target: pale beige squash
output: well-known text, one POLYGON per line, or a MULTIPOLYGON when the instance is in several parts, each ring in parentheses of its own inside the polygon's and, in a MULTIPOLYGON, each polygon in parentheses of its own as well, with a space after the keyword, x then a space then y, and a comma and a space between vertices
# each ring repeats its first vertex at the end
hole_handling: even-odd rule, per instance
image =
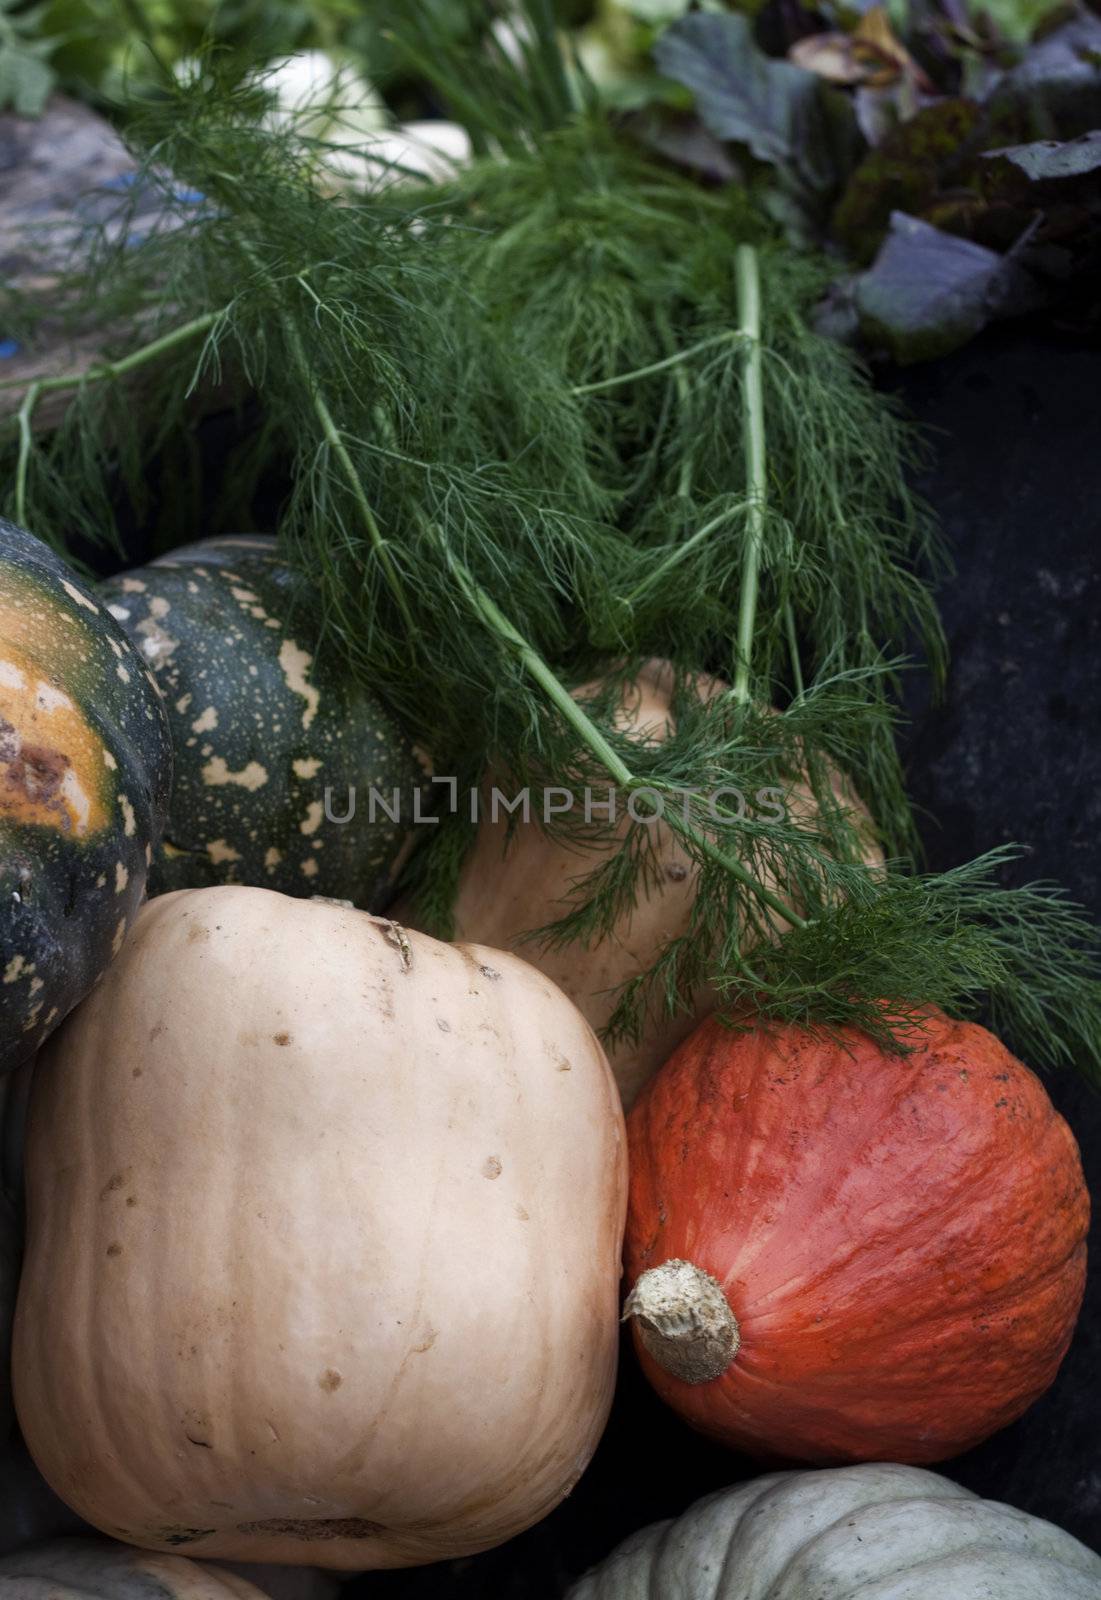
MULTIPOLYGON (((623 984, 652 966, 666 944, 688 929, 696 888, 696 866, 671 830, 663 823, 654 825, 661 880, 643 886, 631 915, 620 918, 613 935, 587 948, 579 944, 550 948, 526 936, 566 914, 575 885, 616 849, 630 822, 624 820, 609 841, 590 849, 544 831, 534 820, 509 827, 509 813, 499 805, 496 818, 483 802, 476 842, 463 868, 454 910, 456 937, 514 950, 539 968, 571 997, 597 1032, 609 1023, 623 984)), ((673 1050, 718 1003, 717 991, 706 985, 693 994, 691 1008, 671 1018, 652 1005, 638 1040, 609 1043, 608 1054, 626 1108, 673 1050)), ((670 663, 655 658, 625 690, 618 719, 624 730, 641 743, 664 740, 672 730, 675 677, 670 663)), ((867 812, 839 773, 834 784, 837 801, 867 825, 867 859, 870 865, 883 865, 867 812)), ((812 819, 818 810, 809 784, 799 782, 785 796, 790 816, 812 819)), ((727 684, 702 675, 696 680, 701 697, 710 699, 726 690, 727 684)), ((771 920, 778 935, 788 927, 775 916, 771 920)), ((405 906, 398 913, 416 919, 413 909, 405 906)), ((627 797, 619 795, 619 814, 621 818, 627 797)), ((778 887, 766 876, 766 887, 778 887)))
POLYGON ((414 1564, 473 1552, 504 1540, 548 1513, 582 1474, 604 1426, 614 1383, 625 1170, 623 1119, 607 1061, 586 1021, 545 977, 507 953, 443 944, 360 912, 256 889, 225 887, 164 895, 146 906, 112 970, 41 1056, 27 1124, 29 1239, 16 1319, 14 1388, 22 1429, 44 1477, 82 1517, 117 1539, 187 1555, 356 1569, 414 1564))

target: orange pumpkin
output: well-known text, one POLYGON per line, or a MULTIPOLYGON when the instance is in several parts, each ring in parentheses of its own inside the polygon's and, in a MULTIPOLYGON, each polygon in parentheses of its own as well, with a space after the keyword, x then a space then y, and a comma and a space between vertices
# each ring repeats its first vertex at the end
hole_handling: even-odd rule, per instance
POLYGON ((792 1027, 735 1034, 710 1018, 685 1042, 645 1091, 629 1118, 631 1189, 626 1247, 630 1315, 642 1364, 659 1394, 692 1425, 737 1448, 766 1457, 820 1463, 872 1460, 933 1463, 965 1450, 1020 1415, 1051 1383, 1070 1341, 1084 1288, 1089 1202, 1075 1139, 1036 1078, 986 1029, 933 1014, 912 1054, 890 1054, 856 1031, 827 1043, 792 1027))

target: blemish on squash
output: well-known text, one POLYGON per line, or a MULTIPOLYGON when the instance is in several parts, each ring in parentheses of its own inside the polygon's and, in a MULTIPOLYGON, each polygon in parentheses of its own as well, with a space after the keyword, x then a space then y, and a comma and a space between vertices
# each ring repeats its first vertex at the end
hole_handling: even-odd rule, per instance
POLYGON ((290 1033, 284 1029, 272 1035, 273 1042, 278 1046, 285 1047, 290 1045, 292 1037, 290 1033))
POLYGON ((107 1257, 117 1257, 121 1255, 123 1250, 122 1244, 116 1241, 111 1243, 107 1248, 106 1253, 107 1257))
POLYGON ((132 1077, 136 1079, 142 1077, 144 1069, 139 1066, 137 1066, 132 1069, 132 1077))
POLYGON ((496 981, 501 978, 501 974, 498 970, 486 965, 480 965, 479 970, 485 978, 492 981, 496 981))
POLYGON ((530 1221, 530 1215, 526 1209, 521 1205, 516 1205, 516 1214, 519 1220, 525 1222, 530 1221))
POLYGON ((318 1378, 318 1385, 325 1393, 334 1393, 341 1385, 343 1380, 341 1374, 333 1369, 326 1369, 318 1378))
POLYGON ((490 1156, 484 1162, 481 1169, 483 1176, 491 1180, 498 1178, 502 1170, 502 1164, 498 1157, 494 1156, 490 1156))
MULTIPOLYGON (((207 926, 197 923, 192 923, 188 930, 187 939, 189 943, 209 940, 210 936, 210 930, 207 926)), ((158 1027, 164 1027, 161 1023, 158 1027)))
POLYGON ((126 1179, 125 1174, 121 1173, 115 1173, 107 1182, 100 1191, 99 1197, 100 1201, 107 1199, 110 1194, 120 1189, 124 1186, 126 1179))
POLYGON ((195 1542, 213 1535, 218 1530, 173 1526, 150 1530, 154 1541, 174 1546, 179 1546, 195 1542))
POLYGON ((422 1342, 412 1347, 412 1353, 425 1353, 431 1349, 435 1344, 438 1338, 438 1332, 434 1327, 429 1327, 422 1342))
POLYGON ((389 1531, 384 1524, 357 1518, 333 1519, 292 1519, 275 1518, 239 1524, 237 1531, 244 1534, 274 1534, 306 1540, 367 1539, 385 1534, 389 1531))
POLYGON ((437 1018, 436 1021, 437 1028, 444 1033, 449 1033, 451 1030, 450 1024, 443 1018, 437 1018))
POLYGON ((164 1021, 160 1021, 151 1028, 148 1036, 149 1042, 153 1042, 157 1038, 166 1031, 167 1024, 164 1021))

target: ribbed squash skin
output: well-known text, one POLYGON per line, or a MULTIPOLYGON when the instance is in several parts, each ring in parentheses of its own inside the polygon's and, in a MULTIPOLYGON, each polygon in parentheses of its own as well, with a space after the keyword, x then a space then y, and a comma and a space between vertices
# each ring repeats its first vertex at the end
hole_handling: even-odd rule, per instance
POLYGON ((0 1559, 0 1600, 265 1600, 263 1589, 218 1567, 176 1556, 152 1554, 105 1541, 68 1539, 31 1547, 0 1559))
POLYGON ((546 979, 509 954, 440 943, 357 911, 239 886, 164 895, 148 903, 116 964, 39 1060, 27 1123, 28 1239, 16 1321, 13 1373, 19 1424, 43 1476, 77 1512, 113 1538, 194 1556, 355 1569, 415 1564, 473 1552, 504 1540, 549 1512, 580 1476, 601 1434, 614 1388, 626 1158, 622 1113, 605 1057, 582 1017, 546 979))
POLYGON ((629 1117, 631 1185, 625 1259, 629 1281, 668 1260, 686 1260, 718 1279, 739 1326, 743 1343, 725 1373, 693 1385, 666 1373, 637 1342, 644 1368, 658 1392, 691 1424, 737 1448, 769 1458, 818 1463, 858 1460, 939 1461, 961 1452, 1020 1415, 1051 1383, 1072 1335, 1084 1288, 1089 1202, 1075 1139, 1034 1075, 983 1028, 936 1015, 913 1055, 889 1055, 855 1031, 830 1044, 790 1028, 737 1035, 710 1018, 683 1044, 649 1086, 629 1117))
POLYGON ((266 887, 292 895, 343 898, 370 910, 384 907, 401 853, 412 843, 413 791, 425 780, 408 743, 391 719, 320 644, 316 600, 277 554, 274 538, 242 536, 214 539, 176 550, 149 566, 116 576, 99 585, 99 593, 150 666, 164 695, 174 750, 175 774, 164 848, 153 863, 150 894, 229 882, 266 887), (380 804, 371 818, 369 790, 373 784, 393 812, 393 789, 401 790, 400 820, 392 822, 380 804), (331 816, 345 816, 350 788, 356 789, 355 815, 350 822, 330 821, 325 814, 325 788, 332 788, 331 816))
POLYGON ((981 1499, 941 1476, 910 1467, 884 1464, 766 1476, 700 1500, 674 1521, 658 1523, 633 1535, 571 1590, 567 1600, 1097 1600, 1101 1595, 1101 1558, 1056 1526, 1000 1503, 981 1499))
POLYGON ((119 948, 143 895, 151 852, 164 822, 171 771, 171 750, 164 714, 153 682, 118 625, 65 564, 31 535, 0 518, 0 1073, 30 1058, 47 1035, 88 990, 119 948))

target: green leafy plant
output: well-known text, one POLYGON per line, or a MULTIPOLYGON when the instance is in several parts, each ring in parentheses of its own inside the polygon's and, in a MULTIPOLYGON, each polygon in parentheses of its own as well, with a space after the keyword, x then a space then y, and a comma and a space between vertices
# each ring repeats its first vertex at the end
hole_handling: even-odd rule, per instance
MULTIPOLYGON (((128 247, 106 238, 71 273, 48 313, 70 328, 121 328, 107 361, 80 377, 61 374, 26 391, 8 440, 12 510, 55 540, 113 536, 118 475, 139 497, 147 464, 164 442, 191 429, 196 399, 211 383, 257 409, 227 487, 227 521, 265 473, 289 478, 279 531, 284 551, 316 582, 332 643, 444 772, 473 788, 488 767, 520 786, 645 788, 700 870, 692 927, 623 993, 612 1030, 630 1034, 649 995, 676 1010, 702 980, 720 982, 731 1010, 834 1027, 853 1020, 902 1045, 922 1000, 971 1010, 988 998, 1042 1060, 1101 1068, 1101 993, 1094 931, 1049 892, 997 888, 998 855, 956 875, 913 877, 914 834, 892 735, 896 675, 916 640, 937 669, 944 647, 924 575, 939 558, 927 517, 906 486, 915 441, 844 349, 813 332, 809 319, 831 274, 826 264, 788 249, 763 211, 736 185, 712 192, 634 148, 559 54, 546 8, 531 0, 528 45, 516 62, 436 38, 425 9, 392 41, 492 155, 449 180, 328 199, 314 183, 324 141, 258 119, 253 96, 216 78, 172 86, 133 123, 168 222, 128 247), (615 720, 615 686, 659 652, 682 674, 675 733, 659 746, 633 744, 615 720), (818 813, 767 823, 710 794, 808 782, 818 813), (854 775, 894 864, 881 873, 863 865, 860 826, 832 791, 837 767, 854 775), (62 427, 46 440, 35 433, 35 409, 46 387, 73 394, 62 427), (704 705, 686 690, 696 671, 719 673, 729 688, 704 705), (569 691, 602 673, 607 688, 579 703, 569 691)), ((577 891, 547 939, 599 940, 657 871, 653 830, 640 818, 577 891)), ((413 866, 426 910, 443 930, 471 822, 458 814, 432 829, 413 866)), ((578 807, 553 823, 580 843, 609 836, 578 807)))

